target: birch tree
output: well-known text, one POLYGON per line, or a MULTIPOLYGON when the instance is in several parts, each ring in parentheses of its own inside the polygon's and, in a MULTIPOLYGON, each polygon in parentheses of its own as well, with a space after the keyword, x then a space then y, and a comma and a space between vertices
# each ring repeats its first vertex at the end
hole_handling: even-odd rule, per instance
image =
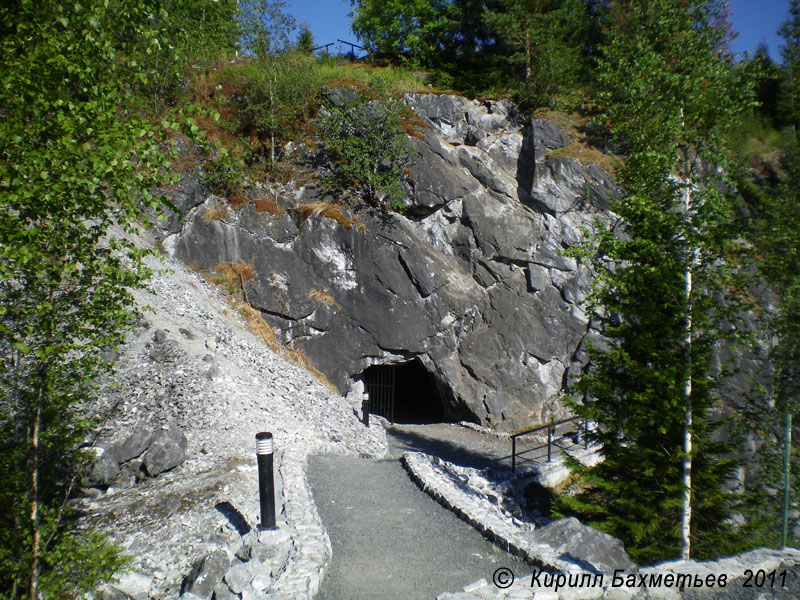
POLYGON ((0 8, 3 35, 0 39, 0 208, 0 499, 4 509, 0 515, 0 597, 11 598, 79 597, 112 574, 122 563, 118 551, 100 536, 77 528, 70 516, 69 499, 79 485, 80 443, 91 430, 94 403, 93 380, 108 367, 100 358, 101 351, 118 343, 131 316, 132 298, 128 288, 142 282, 141 254, 122 240, 108 239, 109 224, 132 228, 144 207, 158 204, 149 191, 166 182, 169 171, 165 129, 123 110, 135 85, 149 75, 131 55, 139 47, 158 48, 161 36, 152 25, 164 15, 156 4, 143 0, 124 2, 39 2, 23 0, 0 8))

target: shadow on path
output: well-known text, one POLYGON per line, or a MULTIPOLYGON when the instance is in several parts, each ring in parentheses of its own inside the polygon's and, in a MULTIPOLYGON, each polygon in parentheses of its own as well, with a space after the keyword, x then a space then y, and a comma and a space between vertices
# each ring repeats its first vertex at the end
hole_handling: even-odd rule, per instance
POLYGON ((478 531, 438 504, 413 483, 398 460, 376 460, 352 457, 324 455, 310 457, 307 473, 321 518, 329 533, 332 545, 332 557, 317 598, 324 600, 397 600, 431 599, 446 591, 458 590, 482 577, 491 582, 494 571, 501 566, 511 568, 518 577, 532 570, 518 557, 509 554, 485 539, 478 531))
MULTIPOLYGON (((430 425, 395 425, 387 427, 387 436, 389 444, 389 457, 398 458, 405 452, 422 452, 437 456, 458 465, 480 469, 489 468, 500 470, 511 470, 511 439, 503 437, 499 437, 454 424, 439 423, 430 425)), ((547 448, 540 438, 532 436, 518 439, 517 444, 517 466, 545 461, 547 454, 547 448)), ((554 454, 560 451, 555 443, 551 449, 554 454)))

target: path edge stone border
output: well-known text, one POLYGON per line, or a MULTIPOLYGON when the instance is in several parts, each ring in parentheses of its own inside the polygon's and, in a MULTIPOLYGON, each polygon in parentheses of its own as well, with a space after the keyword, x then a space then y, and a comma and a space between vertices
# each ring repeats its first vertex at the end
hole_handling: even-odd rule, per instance
POLYGON ((425 472, 431 470, 430 455, 415 452, 404 454, 401 459, 401 463, 417 486, 440 504, 477 529, 482 535, 505 551, 519 556, 534 567, 549 571, 575 572, 580 570, 578 566, 572 563, 555 558, 547 559, 533 553, 526 542, 510 532, 503 532, 498 528, 484 522, 475 514, 466 507, 466 503, 457 498, 458 493, 445 489, 444 485, 437 486, 433 474, 425 472))
MULTIPOLYGON (((455 489, 448 489, 447 481, 440 481, 433 467, 436 457, 423 453, 412 452, 402 455, 401 463, 417 486, 440 504, 480 531, 485 537, 502 548, 521 557, 535 568, 544 571, 565 573, 582 571, 578 565, 566 561, 534 555, 532 551, 547 551, 547 547, 528 543, 479 520, 476 512, 467 509, 466 494, 455 489)), ((510 588, 498 589, 481 579, 466 587, 462 592, 446 592, 437 597, 438 600, 482 600, 486 598, 527 598, 547 600, 642 600, 681 600, 682 592, 670 587, 611 587, 610 574, 606 574, 604 587, 580 589, 568 586, 558 591, 533 585, 531 574, 518 578, 510 588)), ((688 573, 704 577, 726 573, 729 577, 728 583, 732 590, 745 576, 745 567, 755 572, 760 570, 796 569, 800 562, 800 550, 792 548, 781 550, 758 548, 737 555, 709 561, 683 560, 668 561, 624 572, 625 576, 637 572, 645 576, 669 573, 677 574, 688 573)), ((713 587, 700 591, 696 598, 722 598, 713 587)), ((793 580, 789 589, 793 591, 799 582, 793 580)))

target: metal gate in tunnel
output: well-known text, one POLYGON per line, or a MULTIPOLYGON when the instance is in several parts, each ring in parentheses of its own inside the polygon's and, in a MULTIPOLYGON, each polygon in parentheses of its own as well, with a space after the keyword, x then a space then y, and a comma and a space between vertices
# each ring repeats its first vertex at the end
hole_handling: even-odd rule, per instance
POLYGON ((370 412, 384 417, 394 424, 395 419, 395 365, 385 365, 380 368, 372 369, 365 373, 364 380, 365 388, 370 400, 370 412))
POLYGON ((446 415, 442 394, 433 375, 425 369, 419 360, 416 359, 400 363, 371 365, 360 375, 370 399, 370 413, 382 416, 394 424, 426 424, 443 422, 446 415))

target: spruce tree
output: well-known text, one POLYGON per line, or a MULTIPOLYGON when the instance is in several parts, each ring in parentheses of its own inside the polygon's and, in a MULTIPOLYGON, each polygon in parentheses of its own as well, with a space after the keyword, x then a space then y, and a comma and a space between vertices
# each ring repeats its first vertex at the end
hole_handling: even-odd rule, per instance
MULTIPOLYGON (((754 417, 754 422, 763 441, 759 452, 765 464, 759 473, 760 483, 768 488, 781 489, 787 484, 783 470, 777 468, 784 460, 784 444, 791 441, 791 426, 789 439, 785 439, 785 427, 800 408, 800 223, 796 217, 800 212, 800 141, 794 135, 782 161, 783 179, 772 188, 758 190, 756 207, 760 214, 757 223, 755 239, 761 259, 759 266, 774 295, 763 311, 766 328, 773 341, 770 357, 773 368, 773 377, 768 390, 768 401, 754 417)), ((782 529, 782 542, 786 538, 785 523, 777 518, 779 502, 770 497, 763 506, 773 534, 782 529)), ((788 485, 785 491, 789 498, 797 498, 788 485)), ((799 466, 796 461, 793 470, 796 478, 799 466)))
POLYGON ((314 42, 313 35, 308 24, 304 23, 301 28, 298 38, 297 45, 298 50, 304 54, 312 54, 314 50, 314 42))
POLYGON ((603 462, 592 469, 571 464, 587 487, 574 496, 561 498, 560 512, 578 514, 594 526, 620 537, 635 560, 647 562, 665 558, 714 555, 732 533, 726 521, 734 499, 722 492, 721 485, 735 464, 726 457, 731 448, 712 437, 716 425, 709 416, 719 402, 717 391, 724 371, 714 366, 715 349, 735 335, 738 307, 729 259, 737 254, 731 200, 721 192, 726 159, 715 131, 747 103, 736 93, 727 58, 717 50, 723 32, 714 26, 723 7, 720 2, 672 0, 644 3, 621 0, 613 4, 599 71, 602 110, 613 134, 623 145, 626 157, 617 174, 625 194, 611 205, 618 218, 611 229, 598 226, 592 250, 583 253, 594 265, 596 276, 590 313, 609 345, 590 349, 591 360, 575 389, 585 400, 573 406, 579 415, 599 424, 590 437, 602 445, 603 462))
POLYGON ((765 122, 774 127, 778 125, 779 121, 778 100, 783 82, 783 74, 780 68, 770 56, 766 44, 760 43, 752 58, 745 62, 744 67, 747 71, 749 76, 754 80, 754 87, 755 97, 758 103, 757 113, 765 122))
POLYGON ((785 122, 791 125, 793 131, 796 131, 800 118, 800 0, 790 0, 788 19, 783 22, 778 31, 784 42, 780 50, 783 61, 784 77, 784 83, 780 98, 780 106, 785 122))
POLYGON ((502 40, 511 48, 504 59, 518 70, 518 79, 522 79, 521 97, 531 105, 552 105, 558 91, 565 86, 575 82, 586 67, 584 52, 589 35, 590 21, 583 3, 579 0, 545 0, 534 2, 523 0, 505 0, 494 8, 485 7, 483 17, 488 29, 493 32, 498 40, 502 40))

